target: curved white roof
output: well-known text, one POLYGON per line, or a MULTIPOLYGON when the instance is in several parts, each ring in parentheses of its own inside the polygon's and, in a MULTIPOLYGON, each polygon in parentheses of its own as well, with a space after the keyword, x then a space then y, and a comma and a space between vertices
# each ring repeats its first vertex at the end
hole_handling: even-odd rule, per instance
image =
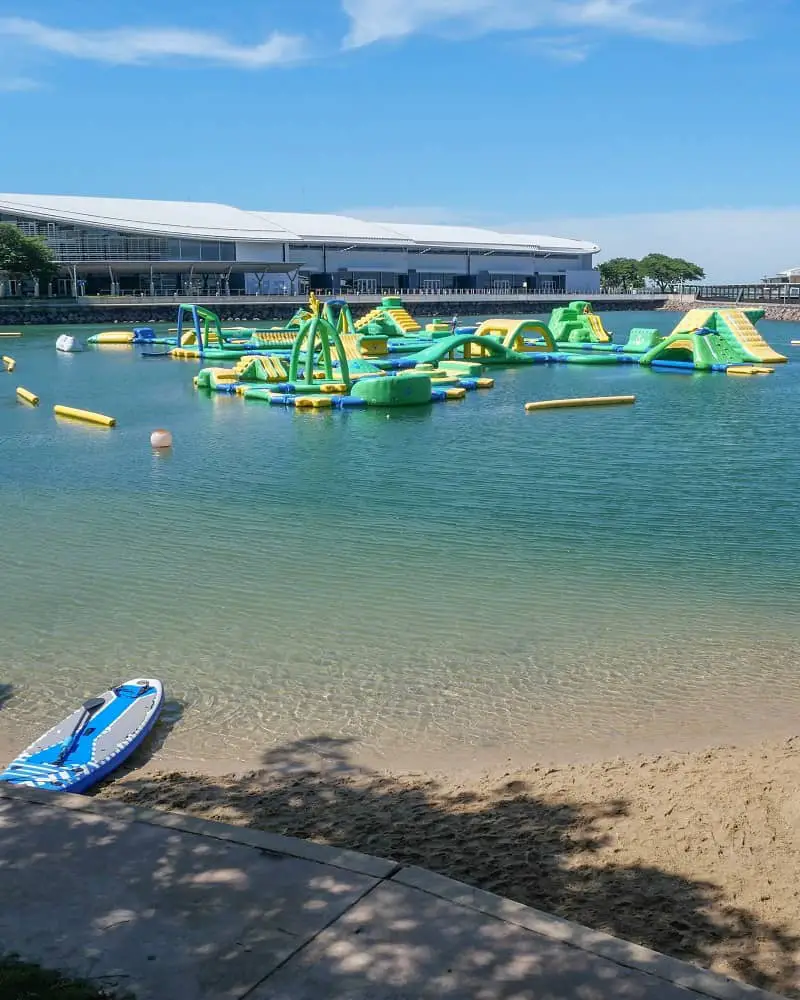
POLYGON ((0 212, 135 233, 205 239, 263 242, 365 244, 405 247, 455 249, 471 248, 493 252, 527 252, 592 254, 600 250, 594 243, 543 235, 505 233, 474 227, 371 222, 341 215, 251 211, 216 203, 159 201, 132 199, 39 195, 0 194, 0 212))
POLYGON ((214 239, 283 241, 292 238, 290 233, 259 215, 221 204, 83 197, 0 194, 0 211, 60 221, 140 233, 214 239))
POLYGON ((409 242, 390 225, 366 221, 347 216, 320 214, 259 212, 254 214, 264 219, 267 223, 280 225, 304 241, 318 241, 322 239, 333 242, 349 241, 360 243, 400 244, 405 245, 409 242))

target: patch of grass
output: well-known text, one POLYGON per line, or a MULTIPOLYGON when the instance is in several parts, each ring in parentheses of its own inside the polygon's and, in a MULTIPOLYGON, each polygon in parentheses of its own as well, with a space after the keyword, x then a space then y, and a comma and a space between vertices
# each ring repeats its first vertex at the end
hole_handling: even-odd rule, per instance
POLYGON ((102 988, 85 981, 70 979, 57 972, 45 970, 36 965, 23 962, 12 956, 0 957, 0 1000, 109 1000, 113 995, 102 988))

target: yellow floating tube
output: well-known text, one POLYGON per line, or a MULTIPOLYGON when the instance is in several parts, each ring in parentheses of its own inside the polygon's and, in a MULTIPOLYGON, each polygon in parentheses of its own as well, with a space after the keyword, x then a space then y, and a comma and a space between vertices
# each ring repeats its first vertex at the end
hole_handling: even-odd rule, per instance
POLYGON ((0 332, 0 338, 18 338, 23 336, 22 332, 0 332))
POLYGON ((328 383, 320 386, 320 390, 322 393, 333 394, 343 394, 347 392, 347 386, 343 383, 328 383))
POLYGON ((170 352, 170 356, 177 359, 186 360, 196 360, 200 359, 200 354, 198 350, 194 349, 175 347, 170 352))
POLYGON ((98 334, 91 339, 93 343, 101 345, 107 344, 114 345, 132 344, 134 340, 134 334, 130 331, 106 331, 98 334))
POLYGON ((636 395, 620 395, 614 396, 575 398, 536 401, 525 403, 526 412, 542 409, 554 408, 596 406, 622 404, 633 404, 636 400, 636 395))
POLYGON ((739 366, 732 366, 727 369, 726 374, 734 376, 768 375, 774 373, 775 369, 767 366, 751 365, 743 365, 739 366))
POLYGON ((329 395, 320 395, 312 398, 312 408, 329 408, 333 406, 333 400, 329 395))
POLYGON ((53 407, 55 415, 69 418, 85 422, 108 427, 114 427, 116 424, 116 419, 105 415, 94 412, 61 405, 57 405, 53 407))
POLYGON ((800 346, 800 340, 791 340, 790 343, 793 346, 800 346))
POLYGON ((13 372, 16 366, 16 361, 11 357, 3 355, 1 359, 6 368, 6 371, 13 372))
POLYGON ((39 401, 39 397, 23 387, 16 387, 16 395, 22 400, 32 405, 38 405, 39 401))

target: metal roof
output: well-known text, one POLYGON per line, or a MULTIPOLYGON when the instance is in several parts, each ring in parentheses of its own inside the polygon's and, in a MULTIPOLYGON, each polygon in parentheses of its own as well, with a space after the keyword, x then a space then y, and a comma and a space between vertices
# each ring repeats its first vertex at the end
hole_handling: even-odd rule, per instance
POLYGON ((321 240, 332 242, 354 242, 360 244, 376 244, 406 246, 409 241, 389 225, 361 220, 353 217, 328 214, 317 214, 270 212, 253 213, 273 225, 279 225, 304 241, 317 242, 321 240))
POLYGON ((256 213, 248 213, 234 207, 213 203, 199 203, 84 197, 0 194, 0 210, 26 216, 146 234, 229 240, 282 241, 290 238, 291 234, 256 213))
POLYGON ((144 234, 234 241, 376 245, 425 249, 462 250, 467 248, 489 252, 523 252, 592 254, 600 250, 594 243, 545 235, 503 233, 475 227, 374 222, 341 215, 252 211, 215 203, 162 201, 110 198, 38 195, 0 194, 0 211, 21 216, 144 234))

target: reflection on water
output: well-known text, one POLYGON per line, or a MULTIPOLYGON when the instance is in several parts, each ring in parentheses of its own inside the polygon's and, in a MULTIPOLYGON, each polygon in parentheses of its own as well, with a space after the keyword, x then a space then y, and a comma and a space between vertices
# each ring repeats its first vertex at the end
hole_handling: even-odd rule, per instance
MULTIPOLYGON (((3 707, 0 749, 13 749, 83 697, 136 673, 160 676, 184 713, 155 760, 246 761, 270 743, 321 732, 355 738, 365 754, 401 766, 567 757, 746 736, 793 726, 800 704, 795 652, 798 636, 797 452, 792 434, 800 401, 800 368, 788 365, 767 379, 662 375, 636 368, 566 366, 498 371, 495 390, 471 394, 463 404, 391 412, 304 413, 192 390, 193 364, 143 361, 131 350, 62 356, 54 351, 55 332, 28 332, 15 348, 20 383, 42 396, 38 410, 16 405, 13 381, 0 383, 0 506, 2 521, 0 685, 13 685, 14 696, 3 707), (632 409, 523 412, 527 399, 628 392, 639 396, 632 409), (113 431, 52 419, 53 402, 109 412, 119 420, 113 431), (155 426, 173 431, 174 450, 154 454, 148 436, 155 426)), ((613 314, 605 322, 624 336, 630 326, 673 325, 667 314, 613 314)), ((762 325, 779 351, 800 329, 790 324, 762 325)))

